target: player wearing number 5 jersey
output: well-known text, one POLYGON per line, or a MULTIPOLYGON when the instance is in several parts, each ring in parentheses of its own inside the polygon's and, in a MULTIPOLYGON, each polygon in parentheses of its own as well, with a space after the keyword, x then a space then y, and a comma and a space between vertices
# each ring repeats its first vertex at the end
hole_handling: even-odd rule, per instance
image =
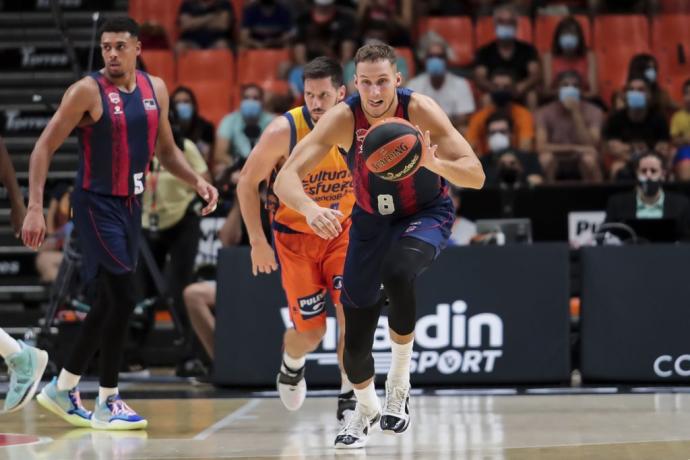
POLYGON ((327 113, 308 137, 299 143, 279 174, 275 186, 276 193, 287 205, 305 215, 307 221, 317 234, 325 238, 335 237, 340 230, 335 212, 319 207, 299 186, 302 177, 318 163, 332 145, 337 145, 347 152, 348 164, 352 173, 356 198, 344 275, 342 298, 346 322, 344 366, 357 398, 357 409, 335 439, 335 448, 354 448, 364 446, 373 423, 379 423, 382 430, 398 434, 409 426, 409 373, 415 325, 415 278, 432 263, 447 241, 454 216, 447 190, 446 180, 460 187, 480 188, 484 181, 484 174, 479 161, 469 145, 454 128, 440 107, 429 98, 399 87, 401 78, 396 68, 396 54, 389 45, 369 44, 359 49, 355 57, 357 94, 327 113), (414 174, 396 182, 383 180, 368 170, 363 157, 362 142, 371 124, 390 117, 404 118, 424 131, 421 166, 414 174), (374 370, 372 347, 379 315, 386 296, 390 300, 389 323, 392 346, 392 362, 386 383, 385 406, 380 407, 373 384, 374 370), (382 283, 385 295, 379 290, 382 283), (431 145, 432 137, 437 145, 431 145))
MULTIPOLYGON (((272 176, 291 154, 296 143, 308 136, 324 114, 345 97, 341 66, 331 58, 319 57, 304 65, 305 105, 291 110, 274 120, 266 129, 244 166, 238 185, 238 195, 242 213, 250 238, 253 273, 271 273, 280 264, 281 277, 293 326, 284 333, 284 353, 277 380, 277 386, 282 401, 288 410, 298 410, 306 397, 305 365, 306 355, 317 347, 326 332, 326 292, 331 296, 339 326, 338 355, 341 363, 344 332, 344 321, 340 300, 343 269, 348 241, 348 232, 342 232, 336 238, 323 239, 314 233, 302 215, 279 202, 269 189, 268 204, 271 212, 273 233, 273 248, 267 241, 262 230, 259 212, 259 185, 268 175, 272 176)), ((328 152, 298 185, 321 207, 332 210, 339 225, 348 228, 354 200, 352 179, 343 156, 336 146, 331 146, 328 152)), ((337 418, 342 421, 346 411, 354 409, 355 401, 351 385, 342 370, 342 383, 338 403, 337 418)))
POLYGON ((37 250, 44 238, 46 226, 43 214, 43 189, 52 155, 76 127, 80 148, 79 167, 72 199, 75 226, 82 253, 84 281, 95 283, 96 297, 73 345, 73 349, 58 377, 45 387, 37 398, 40 404, 72 424, 100 429, 138 429, 146 427, 147 421, 126 405, 117 392, 118 376, 129 317, 134 307, 133 273, 136 267, 141 220, 140 196, 144 189, 144 176, 155 150, 162 165, 171 173, 192 186, 209 203, 203 212, 208 214, 216 207, 218 192, 189 166, 174 142, 168 119, 168 96, 165 84, 161 79, 136 70, 136 60, 141 51, 137 23, 127 17, 105 21, 100 31, 100 44, 105 68, 78 81, 67 90, 57 111, 39 138, 31 155, 29 174, 30 187, 28 211, 23 225, 22 236, 25 245, 37 250), (77 384, 96 350, 100 352, 100 388, 93 414, 81 405, 77 384))

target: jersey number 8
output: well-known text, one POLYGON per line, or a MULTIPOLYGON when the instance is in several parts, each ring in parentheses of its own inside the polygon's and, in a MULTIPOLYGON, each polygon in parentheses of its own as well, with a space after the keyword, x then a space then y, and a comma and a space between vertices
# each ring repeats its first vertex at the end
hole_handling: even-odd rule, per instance
POLYGON ((389 215, 394 213, 395 211, 393 196, 389 194, 381 194, 377 196, 378 206, 378 210, 381 215, 389 215))

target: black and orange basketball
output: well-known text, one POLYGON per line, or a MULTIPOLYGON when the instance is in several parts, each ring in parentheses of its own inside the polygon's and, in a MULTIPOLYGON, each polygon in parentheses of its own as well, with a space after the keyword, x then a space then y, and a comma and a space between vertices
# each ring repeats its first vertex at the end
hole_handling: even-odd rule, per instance
POLYGON ((374 174, 383 179, 390 181, 399 181, 415 173, 421 161, 423 140, 420 134, 412 124, 401 118, 388 118, 370 127, 363 141, 362 152, 365 158, 367 168, 374 174))

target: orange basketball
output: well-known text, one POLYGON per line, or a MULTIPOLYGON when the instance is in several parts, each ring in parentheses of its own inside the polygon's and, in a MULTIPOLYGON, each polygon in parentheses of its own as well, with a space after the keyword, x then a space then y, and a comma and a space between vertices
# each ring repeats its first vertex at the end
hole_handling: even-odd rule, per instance
POLYGON ((375 175, 385 180, 392 181, 399 181, 415 173, 419 167, 421 159, 423 140, 416 128, 408 121, 401 118, 388 118, 370 127, 363 141, 362 150, 367 168, 375 175))

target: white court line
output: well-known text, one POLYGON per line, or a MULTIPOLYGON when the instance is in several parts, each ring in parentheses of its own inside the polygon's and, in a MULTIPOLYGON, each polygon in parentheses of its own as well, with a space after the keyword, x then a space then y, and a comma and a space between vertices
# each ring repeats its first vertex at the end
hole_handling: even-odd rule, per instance
POLYGON ((197 440, 205 440, 213 434, 221 429, 229 426, 238 420, 244 417, 261 403, 261 399, 251 399, 241 407, 235 411, 198 434, 192 439, 197 440))

